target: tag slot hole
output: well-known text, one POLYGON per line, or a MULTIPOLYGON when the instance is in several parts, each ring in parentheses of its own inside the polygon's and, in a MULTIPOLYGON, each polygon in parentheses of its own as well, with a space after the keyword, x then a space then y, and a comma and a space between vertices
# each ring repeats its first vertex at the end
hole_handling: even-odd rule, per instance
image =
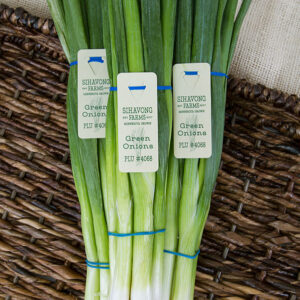
POLYGON ((184 71, 182 74, 182 78, 187 86, 190 88, 194 88, 198 83, 201 77, 198 71, 184 71))
POLYGON ((131 86, 132 85, 128 86, 129 91, 133 98, 138 99, 145 93, 146 89, 146 85, 134 86, 133 85, 131 86))

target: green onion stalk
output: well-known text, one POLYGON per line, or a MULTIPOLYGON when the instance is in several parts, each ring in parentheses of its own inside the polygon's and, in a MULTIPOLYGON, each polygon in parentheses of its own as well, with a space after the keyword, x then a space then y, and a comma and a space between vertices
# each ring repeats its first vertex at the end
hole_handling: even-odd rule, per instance
MULTIPOLYGON (((237 0, 217 0, 213 1, 199 0, 178 0, 178 22, 176 35, 175 58, 175 63, 209 63, 213 71, 227 73, 232 59, 238 35, 243 19, 250 4, 251 0, 244 0, 236 18, 237 0)), ((217 175, 221 157, 224 125, 226 94, 226 81, 225 77, 212 76, 211 81, 212 111, 212 156, 207 159, 184 159, 183 164, 183 169, 181 193, 179 201, 178 224, 178 240, 177 251, 191 256, 195 255, 199 248, 205 224, 209 211, 211 198, 217 175)), ((171 291, 166 291, 172 300, 193 299, 197 260, 177 256, 173 275, 171 291)), ((172 184, 172 175, 168 184, 172 184)), ((169 226, 175 226, 175 220, 169 226)), ((170 230, 167 222, 167 232, 170 230)), ((176 244, 173 237, 174 248, 176 244)), ((170 283, 165 286, 170 287, 170 283)), ((174 210, 174 214, 178 213, 174 210)))
MULTIPOLYGON (((130 299, 134 300, 143 299, 151 299, 151 274, 153 243, 153 236, 134 236, 133 241, 132 281, 131 286, 131 295, 130 299)), ((153 231, 153 208, 155 185, 155 173, 130 173, 130 179, 133 193, 134 205, 134 232, 153 231)), ((139 9, 139 5, 137 0, 123 0, 123 7, 125 20, 127 52, 128 60, 128 72, 146 72, 145 65, 147 58, 144 53, 141 23, 141 17, 139 9)))
MULTIPOLYGON (((105 150, 105 159, 101 163, 106 162, 107 201, 106 212, 108 223, 109 231, 116 233, 131 233, 133 225, 132 218, 133 211, 132 196, 130 181, 128 174, 119 172, 118 157, 118 142, 117 138, 118 134, 117 111, 117 93, 110 93, 108 101, 107 112, 105 150)), ((127 70, 127 57, 126 46, 124 42, 125 33, 124 28, 124 21, 121 1, 102 0, 103 14, 103 29, 104 45, 106 50, 109 74, 112 86, 117 86, 117 74, 127 70)), ((132 237, 120 237, 110 236, 110 247, 114 247, 110 250, 111 278, 110 299, 129 299, 130 295, 130 291, 132 268, 132 237)))
MULTIPOLYGON (((156 58, 157 63, 155 67, 151 64, 151 70, 155 71, 158 76, 158 83, 163 82, 163 86, 171 86, 173 55, 175 35, 175 28, 177 4, 177 0, 167 0, 163 1, 154 1, 141 6, 143 11, 143 9, 148 11, 147 15, 151 17, 152 12, 152 23, 149 17, 144 17, 143 24, 151 23, 150 27, 143 26, 145 32, 150 31, 151 35, 148 34, 148 39, 145 39, 145 47, 154 59, 156 58), (147 5, 152 7, 152 9, 147 9, 147 5), (156 47, 151 47, 152 43, 156 47)), ((160 112, 159 117, 159 142, 160 166, 156 176, 156 184, 154 204, 154 230, 158 230, 166 228, 166 222, 168 205, 167 198, 168 192, 166 188, 168 168, 168 153, 170 149, 170 144, 172 125, 172 90, 166 90, 163 92, 159 92, 159 108, 160 112), (165 109, 167 109, 169 124, 166 123, 166 113, 165 109), (167 124, 169 132, 169 144, 167 138, 167 124), (164 131, 160 132, 163 127, 164 131)), ((151 281, 152 299, 164 299, 165 273, 166 263, 164 253, 166 240, 168 236, 168 231, 164 234, 154 235, 154 241, 152 275, 151 281)))
MULTIPOLYGON (((160 0, 147 0, 141 2, 142 27, 145 63, 145 72, 156 72, 158 85, 164 85, 164 65, 162 31, 160 0)), ((154 231, 164 229, 165 225, 165 181, 167 165, 169 132, 169 125, 167 104, 165 91, 158 91, 158 127, 159 163, 159 168, 155 176, 155 189, 153 211, 153 223, 154 231)), ((151 295, 148 299, 160 299, 162 289, 163 263, 164 235, 163 233, 153 235, 153 246, 152 259, 149 272, 151 276, 150 281, 151 291, 151 295)), ((138 295, 137 299, 142 299, 143 295, 138 295)))
MULTIPOLYGON (((114 121, 114 106, 112 102, 114 101, 112 93, 109 96, 107 108, 106 131, 106 136, 105 141, 101 142, 99 146, 101 173, 102 191, 108 230, 111 232, 117 232, 117 228, 118 224, 117 220, 116 199, 116 160, 114 152, 116 143, 114 121)), ((111 63, 112 57, 110 39, 110 30, 108 14, 109 13, 108 4, 105 0, 99 0, 102 10, 102 23, 103 45, 106 50, 106 57, 109 76, 111 79, 112 69, 112 65, 111 63)), ((110 291, 113 287, 113 275, 115 272, 115 266, 117 251, 117 239, 111 236, 109 238, 109 249, 111 282, 110 291)))
MULTIPOLYGON (((108 246, 108 239, 106 223, 103 204, 100 175, 99 156, 99 147, 97 139, 80 139, 78 136, 77 125, 77 65, 70 68, 68 85, 67 106, 67 116, 69 143, 73 175, 78 196, 81 208, 82 231, 85 243, 85 248, 87 259, 92 262, 97 263, 109 263, 108 246)), ((100 6, 96 0, 89 0, 85 2, 78 0, 48 0, 49 7, 61 42, 67 58, 69 62, 77 61, 77 53, 80 49, 97 48, 103 48, 101 35, 101 27, 94 24, 95 17, 101 14, 100 6)), ((87 267, 87 273, 85 299, 108 299, 109 295, 110 279, 110 268, 104 269, 91 268, 87 267)))

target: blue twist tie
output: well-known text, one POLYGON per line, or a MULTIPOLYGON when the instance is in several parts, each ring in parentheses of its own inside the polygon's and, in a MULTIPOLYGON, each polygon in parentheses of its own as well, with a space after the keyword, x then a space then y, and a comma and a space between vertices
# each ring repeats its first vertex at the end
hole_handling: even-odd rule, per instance
POLYGON ((172 86, 157 86, 157 89, 160 90, 172 90, 172 86))
POLYGON ((109 269, 109 263, 103 263, 91 262, 87 260, 86 259, 86 263, 88 267, 96 269, 109 269))
MULTIPOLYGON (((213 76, 217 76, 229 78, 227 74, 220 72, 211 72, 212 77, 213 76)), ((198 71, 184 71, 185 75, 198 75, 198 71)))
MULTIPOLYGON (((145 86, 133 86, 129 87, 129 90, 143 90, 147 87, 145 86)), ((160 90, 172 90, 172 86, 157 86, 157 89, 160 90)), ((110 91, 117 91, 117 87, 110 87, 110 91)))
MULTIPOLYGON (((104 63, 104 59, 103 61, 102 57, 90 57, 89 61, 88 62, 88 63, 93 62, 95 62, 104 63)), ((78 64, 78 61, 74 61, 69 64, 70 67, 78 64)))
POLYGON ((99 57, 90 57, 89 61, 88 62, 88 63, 93 62, 105 63, 104 62, 104 61, 101 56, 99 57))
POLYGON ((196 71, 185 71, 185 73, 184 71, 185 75, 198 75, 198 72, 196 71))
POLYGON ((189 259, 193 259, 197 258, 198 254, 199 256, 200 250, 201 249, 199 249, 194 256, 192 256, 185 254, 177 252, 166 250, 164 250, 165 253, 172 254, 172 255, 184 257, 189 259))
POLYGON ((74 61, 69 64, 70 67, 78 64, 78 62, 76 61, 74 61))
POLYGON ((121 237, 138 236, 147 235, 151 235, 159 233, 161 233, 165 232, 165 229, 161 229, 161 230, 146 232, 127 233, 120 233, 108 232, 109 237, 110 236, 121 237))
POLYGON ((128 87, 130 91, 131 90, 145 90, 146 88, 145 84, 144 86, 130 86, 128 87))

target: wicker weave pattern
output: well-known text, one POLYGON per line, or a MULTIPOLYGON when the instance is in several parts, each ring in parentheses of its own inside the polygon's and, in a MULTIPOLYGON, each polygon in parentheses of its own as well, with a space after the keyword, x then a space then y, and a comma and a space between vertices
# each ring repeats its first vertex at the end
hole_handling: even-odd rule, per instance
MULTIPOLYGON (((22 10, 15 11, 1 6, 0 11, 0 234, 0 299, 81 299, 83 295, 85 270, 83 241, 80 230, 80 214, 71 172, 68 147, 65 102, 68 67, 65 61, 51 21, 34 18, 22 10)), ((260 85, 251 85, 244 81, 231 79, 228 86, 228 103, 223 158, 199 259, 196 286, 196 299, 300 299, 300 204, 300 119, 300 102, 299 98, 268 89, 260 85)))

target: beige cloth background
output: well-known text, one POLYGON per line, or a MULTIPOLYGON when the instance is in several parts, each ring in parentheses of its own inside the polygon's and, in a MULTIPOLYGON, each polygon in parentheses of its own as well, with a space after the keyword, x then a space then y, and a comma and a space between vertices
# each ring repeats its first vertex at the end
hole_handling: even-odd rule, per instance
MULTIPOLYGON (((253 83, 260 83, 272 88, 276 88, 286 92, 300 95, 300 0, 253 0, 244 22, 240 35, 230 73, 239 78, 245 78, 253 83)), ((45 17, 50 17, 46 2, 46 0, 0 0, 1 2, 13 7, 21 6, 31 13, 38 16, 45 17)))

